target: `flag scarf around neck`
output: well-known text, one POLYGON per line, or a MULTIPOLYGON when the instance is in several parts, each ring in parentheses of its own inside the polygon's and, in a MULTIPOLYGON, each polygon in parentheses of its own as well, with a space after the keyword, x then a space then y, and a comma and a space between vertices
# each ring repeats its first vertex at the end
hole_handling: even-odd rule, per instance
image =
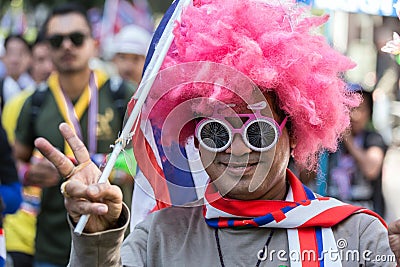
POLYGON ((303 255, 302 251, 314 251, 319 261, 314 261, 304 262, 291 259, 291 266, 305 266, 309 267, 326 266, 341 266, 340 260, 334 261, 327 256, 325 258, 323 251, 337 251, 338 249, 331 228, 353 214, 362 212, 375 216, 386 226, 386 224, 381 217, 373 212, 360 207, 354 206, 329 197, 318 197, 308 188, 302 184, 298 178, 289 170, 287 170, 287 177, 290 187, 285 201, 279 200, 264 200, 244 201, 224 198, 216 191, 212 185, 207 186, 204 200, 205 202, 203 210, 205 219, 209 226, 215 228, 223 228, 230 227, 237 228, 262 227, 287 229, 288 236, 289 250, 298 252, 298 255, 303 255))
MULTIPOLYGON (((95 106, 93 111, 91 111, 95 113, 95 118, 91 119, 87 119, 89 124, 92 119, 97 126, 97 111, 98 113, 97 101, 98 91, 107 80, 108 78, 106 74, 97 70, 93 70, 93 76, 94 80, 92 85, 90 85, 90 81, 87 86, 77 101, 72 107, 68 105, 71 101, 67 99, 59 83, 59 76, 57 72, 53 72, 48 79, 48 83, 50 90, 54 97, 59 111, 63 118, 66 123, 73 129, 75 133, 80 133, 80 127, 79 122, 85 112, 93 101, 96 100, 95 106)), ((73 158, 73 152, 65 140, 64 147, 64 153, 69 157, 73 158)), ((96 127, 88 127, 95 131, 94 132, 95 135, 96 127)), ((88 131, 88 136, 90 136, 89 133, 89 128, 88 131)), ((82 140, 82 135, 80 137, 82 140)))

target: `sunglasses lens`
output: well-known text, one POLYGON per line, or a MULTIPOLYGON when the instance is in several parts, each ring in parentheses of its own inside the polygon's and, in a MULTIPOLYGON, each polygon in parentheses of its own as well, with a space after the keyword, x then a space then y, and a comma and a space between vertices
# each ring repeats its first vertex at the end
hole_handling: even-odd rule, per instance
POLYGON ((52 47, 57 49, 60 48, 63 42, 65 37, 70 39, 74 46, 78 47, 82 45, 84 41, 85 37, 85 35, 79 32, 75 32, 65 36, 63 35, 54 35, 48 38, 48 40, 50 44, 52 47))
POLYGON ((63 41, 64 37, 61 35, 54 35, 48 38, 50 45, 54 48, 59 48, 61 45, 63 41))
POLYGON ((277 140, 277 131, 276 126, 271 123, 267 121, 257 120, 248 125, 246 132, 246 136, 249 144, 258 150, 266 150, 273 146, 277 140))
POLYGON ((81 34, 83 33, 76 32, 78 33, 72 33, 69 37, 72 42, 75 46, 80 46, 82 45, 84 41, 85 35, 81 34))
POLYGON ((222 148, 226 146, 230 139, 229 131, 224 125, 217 121, 210 121, 205 123, 201 129, 199 138, 202 140, 203 144, 210 148, 214 150, 217 150, 222 148))

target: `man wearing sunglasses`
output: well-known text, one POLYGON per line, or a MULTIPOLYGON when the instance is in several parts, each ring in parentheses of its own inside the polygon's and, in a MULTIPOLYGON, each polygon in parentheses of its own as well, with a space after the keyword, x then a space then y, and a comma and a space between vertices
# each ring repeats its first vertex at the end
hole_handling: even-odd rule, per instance
MULTIPOLYGON (((332 49, 323 37, 314 34, 315 28, 326 21, 328 17, 313 17, 295 3, 288 1, 261 1, 255 0, 237 1, 214 0, 195 2, 184 10, 180 22, 174 25, 174 41, 158 74, 142 111, 142 120, 134 130, 133 145, 138 165, 143 172, 158 160, 165 161, 168 157, 152 158, 150 151, 152 144, 140 138, 147 118, 152 124, 152 129, 161 130, 161 144, 166 152, 172 142, 186 144, 194 136, 202 165, 210 179, 202 199, 183 206, 174 206, 154 212, 137 225, 123 243, 124 229, 128 223, 129 213, 122 201, 122 194, 118 188, 107 183, 94 184, 101 172, 89 160, 89 156, 82 143, 65 123, 60 126, 60 130, 73 149, 79 165, 75 167, 45 139, 37 139, 34 144, 56 166, 62 175, 73 174, 61 187, 72 229, 83 214, 91 214, 82 235, 73 234, 73 248, 70 260, 72 266, 247 266, 396 266, 389 247, 388 234, 383 221, 379 216, 360 207, 349 205, 332 198, 321 198, 303 185, 287 167, 291 155, 302 166, 311 169, 315 167, 320 149, 334 149, 339 138, 349 125, 350 109, 359 103, 357 96, 348 94, 339 74, 355 66, 349 59, 332 49)), ((149 182, 159 186, 164 182, 161 169, 154 168, 154 173, 149 182)), ((160 194, 156 200, 158 206, 169 206, 160 194)))
POLYGON ((19 116, 16 131, 15 153, 24 168, 21 177, 26 185, 36 185, 42 188, 42 200, 40 210, 37 219, 37 230, 35 244, 34 266, 65 266, 68 262, 70 251, 71 242, 62 195, 59 194, 59 187, 62 179, 56 169, 35 150, 33 142, 38 136, 42 136, 50 140, 73 161, 74 157, 70 148, 63 140, 58 130, 59 123, 66 122, 71 126, 85 144, 89 147, 91 158, 99 164, 110 151, 110 146, 118 137, 118 133, 121 129, 124 115, 120 112, 121 106, 124 110, 134 90, 133 86, 128 87, 124 83, 113 84, 104 72, 89 67, 89 60, 96 56, 97 47, 92 35, 92 29, 85 10, 81 6, 74 4, 65 4, 54 8, 43 25, 42 31, 50 48, 50 54, 55 70, 48 79, 46 84, 37 88, 35 93, 26 100, 19 116))

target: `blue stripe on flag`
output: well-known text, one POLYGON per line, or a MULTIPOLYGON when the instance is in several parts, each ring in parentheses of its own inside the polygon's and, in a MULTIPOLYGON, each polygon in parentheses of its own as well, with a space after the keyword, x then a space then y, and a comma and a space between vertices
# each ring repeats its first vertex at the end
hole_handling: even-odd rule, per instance
POLYGON ((161 138, 161 130, 153 126, 154 137, 156 142, 162 165, 164 174, 166 179, 169 183, 167 183, 168 188, 170 196, 171 204, 176 205, 180 205, 197 200, 197 194, 195 189, 195 185, 193 179, 190 169, 185 148, 180 146, 176 143, 170 144, 172 145, 164 148, 168 150, 167 157, 163 147, 160 142, 161 138))
POLYGON ((262 225, 267 224, 275 220, 273 216, 269 213, 263 216, 254 218, 254 221, 256 224, 261 226, 262 225))
POLYGON ((297 205, 293 207, 289 206, 282 208, 281 211, 286 214, 286 213, 290 211, 300 205, 298 203, 294 203, 297 205))
POLYGON ((308 187, 303 184, 303 187, 306 193, 307 197, 307 198, 311 200, 316 199, 315 195, 314 194, 308 187))
POLYGON ((320 261, 320 267, 324 267, 324 258, 321 258, 325 256, 325 254, 323 252, 323 244, 322 231, 321 227, 315 227, 316 239, 318 247, 318 258, 320 261))
POLYGON ((218 221, 219 223, 219 219, 206 219, 206 222, 210 227, 215 228, 219 228, 218 221))

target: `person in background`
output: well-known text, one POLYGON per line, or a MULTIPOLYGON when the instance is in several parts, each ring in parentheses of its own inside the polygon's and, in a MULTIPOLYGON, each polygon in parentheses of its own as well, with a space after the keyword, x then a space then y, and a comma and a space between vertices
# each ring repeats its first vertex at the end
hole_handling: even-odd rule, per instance
POLYGON ((17 120, 20 110, 26 98, 30 95, 39 87, 44 85, 51 73, 54 69, 52 61, 49 53, 50 51, 49 45, 45 39, 42 33, 39 33, 32 47, 32 65, 30 69, 30 73, 34 83, 30 85, 5 104, 2 115, 2 120, 5 131, 6 130, 8 139, 10 144, 13 145, 15 137, 14 133, 17 120))
POLYGON ((389 240, 391 248, 395 254, 398 266, 400 265, 400 219, 397 219, 389 224, 388 230, 389 234, 389 240))
MULTIPOLYGON (((316 34, 316 28, 328 20, 328 16, 313 16, 295 1, 262 1, 254 0, 238 1, 213 0, 209 1, 195 1, 183 10, 180 21, 174 24, 174 39, 142 111, 152 123, 152 127, 161 131, 163 149, 173 142, 184 144, 194 136, 202 165, 210 178, 204 197, 185 206, 172 206, 150 213, 123 242, 124 229, 128 225, 129 211, 123 203, 120 189, 107 183, 95 183, 101 172, 90 160, 89 154, 84 145, 65 122, 59 128, 64 138, 68 140, 79 164, 73 165, 64 154, 43 138, 35 139, 35 145, 57 168, 60 173, 68 179, 59 187, 64 197, 71 229, 75 230, 76 224, 83 214, 91 215, 81 235, 72 233, 73 241, 70 266, 275 266, 395 266, 395 260, 389 246, 388 233, 382 218, 374 212, 327 197, 320 197, 305 186, 287 168, 291 154, 298 165, 311 169, 315 168, 321 149, 335 149, 339 138, 350 125, 350 111, 360 103, 360 96, 346 91, 346 83, 340 78, 342 73, 354 67, 354 62, 329 46, 325 38, 316 34), (341 257, 336 254, 350 255, 354 253, 361 258, 341 257), (373 261, 385 257, 386 261, 373 261)), ((146 139, 141 138, 141 128, 134 133, 132 141, 139 167, 150 174, 149 178, 162 181, 163 177, 154 161, 146 139)), ((158 203, 162 206, 164 198, 157 198, 158 203)))
POLYGON ((382 191, 382 167, 387 147, 381 135, 375 131, 372 124, 373 104, 372 93, 364 90, 359 84, 348 84, 348 90, 359 95, 362 99, 361 105, 351 111, 351 131, 344 135, 343 140, 339 145, 338 150, 334 153, 325 153, 321 155, 319 168, 316 180, 312 181, 311 184, 317 193, 326 196, 331 196, 346 202, 373 210, 384 217, 385 206, 382 191))
POLYGON ((22 187, 19 181, 14 159, 13 159, 11 147, 9 145, 6 134, 1 123, 0 124, 0 210, 1 214, 0 219, 0 263, 5 262, 3 261, 6 257, 5 253, 6 249, 6 246, 2 229, 3 229, 3 217, 9 214, 15 213, 19 208, 22 201, 22 193, 21 195, 22 187))
POLYGON ((127 25, 120 30, 115 36, 111 48, 112 56, 112 60, 120 77, 137 85, 140 83, 147 52, 151 39, 151 34, 147 30, 136 25, 127 25))
POLYGON ((20 35, 10 35, 4 40, 5 54, 3 58, 4 65, 5 64, 7 73, 4 79, 0 80, 0 91, 1 107, 4 107, 4 104, 14 96, 27 87, 32 84, 34 84, 34 81, 27 71, 31 65, 31 47, 29 43, 20 35))
POLYGON ((3 58, 5 53, 4 42, 4 38, 2 37, 0 37, 0 79, 3 79, 5 77, 6 73, 6 69, 5 65, 3 61, 3 58))
POLYGON ((47 42, 43 33, 39 33, 39 34, 35 42, 32 46, 32 65, 30 71, 31 76, 37 85, 47 80, 54 68, 50 55, 50 48, 48 42, 47 42))
POLYGON ((92 36, 92 29, 85 10, 79 4, 67 3, 55 7, 50 13, 43 26, 42 31, 50 48, 49 52, 55 69, 48 79, 44 87, 40 86, 33 94, 26 99, 19 115, 15 132, 15 142, 14 149, 16 157, 25 167, 20 177, 24 177, 24 184, 38 186, 42 188, 40 211, 37 217, 34 262, 34 267, 49 266, 66 266, 69 260, 71 241, 63 198, 58 191, 62 178, 56 169, 34 149, 34 139, 41 136, 51 139, 58 148, 69 156, 70 162, 76 162, 70 148, 64 141, 58 131, 58 124, 62 122, 68 122, 80 136, 84 143, 89 146, 92 159, 101 164, 110 150, 110 146, 118 137, 118 133, 122 127, 124 113, 119 112, 125 110, 127 102, 134 91, 132 87, 119 86, 113 91, 107 75, 99 70, 92 70, 89 66, 89 61, 96 53, 97 48, 96 43, 92 36))
MULTIPOLYGON (((145 61, 145 57, 152 37, 150 33, 145 29, 139 26, 131 24, 123 27, 114 37, 111 48, 112 65, 115 67, 115 75, 111 75, 111 81, 117 81, 120 79, 135 86, 138 86, 141 80, 145 61)), ((127 173, 124 171, 119 171, 115 168, 114 173, 114 177, 119 181, 115 181, 122 185, 121 187, 123 191, 124 201, 130 207, 133 189, 133 176, 137 173, 127 173)), ((131 165, 135 165, 136 163, 133 155, 130 149, 126 152, 130 153, 131 165)))
MULTIPOLYGON (((7 234, 6 245, 10 267, 33 267, 34 243, 36 228, 36 217, 40 208, 40 202, 41 188, 33 185, 25 185, 23 188, 23 201, 18 211, 14 214, 6 216, 4 222, 4 229, 7 234)), ((14 133, 19 113, 25 101, 37 88, 45 86, 46 81, 53 70, 53 66, 49 52, 49 46, 43 35, 39 34, 32 47, 32 66, 30 71, 35 84, 25 89, 5 104, 2 119, 10 144, 14 144, 15 138, 14 133)), ((24 173, 25 164, 19 164, 18 169, 20 174, 24 173)), ((19 177, 20 181, 24 181, 24 177, 19 177)), ((35 160, 32 157, 31 161, 35 160)))

